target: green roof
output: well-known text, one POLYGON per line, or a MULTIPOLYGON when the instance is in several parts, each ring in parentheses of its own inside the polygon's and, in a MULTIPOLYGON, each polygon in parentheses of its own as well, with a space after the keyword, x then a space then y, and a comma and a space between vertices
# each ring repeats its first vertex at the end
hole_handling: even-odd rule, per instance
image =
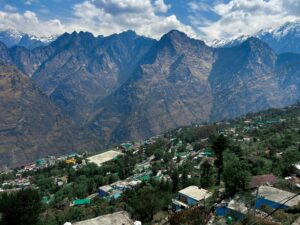
POLYGON ((140 177, 140 180, 143 181, 148 181, 150 179, 150 175, 144 175, 140 177))
POLYGON ((45 164, 45 159, 38 159, 37 161, 36 159, 36 164, 41 165, 45 164))
POLYGON ((280 123, 280 121, 276 120, 271 120, 267 121, 258 121, 257 124, 260 125, 269 124, 280 123))
POLYGON ((71 153, 67 156, 70 157, 76 157, 77 155, 77 153, 71 153))
POLYGON ((213 154, 213 152, 209 151, 205 151, 204 154, 208 156, 212 156, 213 154))
POLYGON ((84 205, 92 203, 91 202, 91 200, 89 199, 77 199, 73 201, 73 204, 76 205, 84 205))
POLYGON ((46 204, 50 203, 49 202, 49 198, 46 196, 45 195, 42 199, 42 202, 46 204))

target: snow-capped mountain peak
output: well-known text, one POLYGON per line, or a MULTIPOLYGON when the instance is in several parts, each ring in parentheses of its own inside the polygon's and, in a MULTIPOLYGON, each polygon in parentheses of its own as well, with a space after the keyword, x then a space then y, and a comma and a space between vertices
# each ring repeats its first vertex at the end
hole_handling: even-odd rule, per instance
MULTIPOLYGON (((252 36, 257 38, 267 43, 271 47, 278 53, 291 52, 300 53, 300 21, 292 21, 288 22, 277 28, 268 28, 260 30, 260 31, 252 36)), ((217 40, 212 43, 211 46, 216 47, 232 47, 240 44, 250 37, 249 35, 243 35, 236 38, 228 40, 217 40)))
POLYGON ((238 36, 238 37, 227 40, 214 40, 211 44, 210 42, 210 46, 217 48, 226 47, 232 47, 237 45, 240 44, 252 36, 248 35, 240 35, 242 36, 238 36))
POLYGON ((12 29, 9 29, 4 31, 0 31, 0 42, 3 42, 6 46, 11 47, 16 45, 18 46, 22 46, 31 49, 49 44, 57 38, 57 36, 39 36, 23 33, 21 33, 17 31, 12 29))

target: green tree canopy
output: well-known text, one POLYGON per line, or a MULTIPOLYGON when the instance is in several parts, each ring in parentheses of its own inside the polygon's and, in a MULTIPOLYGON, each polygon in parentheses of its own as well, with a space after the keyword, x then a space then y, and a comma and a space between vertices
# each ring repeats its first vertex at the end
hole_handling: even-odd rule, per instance
POLYGON ((248 169, 249 167, 247 163, 243 161, 239 160, 239 159, 235 154, 228 152, 227 151, 225 155, 224 153, 224 168, 223 179, 225 183, 225 186, 226 192, 233 195, 237 192, 245 190, 250 180, 250 175, 251 175, 248 169))
POLYGON ((9 194, 5 193, 1 196, 0 203, 0 211, 2 215, 0 223, 2 225, 34 225, 38 224, 39 220, 39 216, 42 211, 42 206, 41 199, 40 195, 37 190, 31 189, 26 189, 13 193, 9 194))

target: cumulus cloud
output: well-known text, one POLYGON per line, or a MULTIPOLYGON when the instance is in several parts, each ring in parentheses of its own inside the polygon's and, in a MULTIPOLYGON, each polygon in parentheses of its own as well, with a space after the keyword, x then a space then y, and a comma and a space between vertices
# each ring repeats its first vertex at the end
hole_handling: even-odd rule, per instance
MULTIPOLYGON (((197 35, 191 27, 180 22, 175 15, 166 15, 171 6, 163 0, 84 0, 83 2, 73 5, 71 15, 68 15, 68 18, 62 21, 57 19, 48 20, 46 21, 39 19, 35 12, 27 11, 23 14, 15 12, 0 11, 0 30, 14 29, 20 31, 40 36, 59 34, 64 32, 81 31, 89 31, 95 34, 108 35, 115 33, 119 33, 129 29, 135 30, 139 34, 155 38, 159 38, 165 33, 172 29, 178 29, 194 37, 197 35)), ((38 0, 26 0, 24 4, 31 4, 38 0)))
POLYGON ((78 19, 73 21, 74 29, 89 30, 97 34, 102 34, 107 35, 124 31, 130 29, 135 30, 137 33, 156 38, 158 38, 163 34, 172 29, 178 29, 192 36, 196 35, 191 27, 183 24, 179 21, 175 15, 167 16, 157 14, 157 12, 163 13, 167 12, 171 5, 166 5, 163 0, 157 0, 153 2, 150 0, 94 0, 92 1, 85 1, 74 6, 74 13, 77 18, 78 19))
POLYGON ((171 5, 169 4, 165 4, 164 0, 156 0, 154 4, 155 6, 155 10, 158 12, 162 13, 166 13, 171 7, 171 5))
MULTIPOLYGON (((243 35, 241 34, 251 35, 264 28, 275 27, 279 26, 288 21, 296 20, 300 18, 300 4, 299 0, 232 0, 226 3, 216 3, 209 8, 221 18, 216 21, 210 21, 204 24, 197 24, 197 18, 193 15, 194 23, 194 27, 203 34, 205 39, 211 41, 214 39, 228 39, 243 35)), ((195 5, 189 7, 195 11, 196 10, 195 5)))
MULTIPOLYGON (((139 34, 155 38, 159 38, 165 33, 172 29, 177 29, 182 31, 193 37, 204 39, 209 42, 215 39, 229 39, 234 38, 243 34, 250 35, 255 33, 262 29, 270 27, 277 27, 288 21, 296 20, 300 18, 300 0, 225 0, 190 0, 185 3, 188 8, 188 13, 184 15, 189 20, 189 26, 183 23, 174 15, 170 14, 171 4, 167 4, 165 0, 83 0, 79 3, 75 4, 69 6, 67 18, 44 20, 38 17, 37 13, 42 16, 48 13, 47 8, 41 8, 35 12, 29 11, 20 13, 12 5, 5 5, 0 13, 0 30, 14 29, 15 30, 32 34, 42 36, 82 30, 92 32, 96 34, 108 35, 121 32, 130 29, 134 30, 139 34)), ((30 4, 42 2, 38 0, 23 0, 23 4, 30 4)), ((60 3, 63 0, 52 0, 60 3)), ((47 17, 51 16, 50 12, 47 17)))
POLYGON ((62 34, 65 29, 65 28, 61 23, 60 21, 56 19, 45 21, 40 21, 34 12, 30 11, 27 11, 22 14, 17 12, 12 12, 0 11, 0 30, 15 30, 19 32, 23 32, 39 36, 47 36, 55 34, 62 34))

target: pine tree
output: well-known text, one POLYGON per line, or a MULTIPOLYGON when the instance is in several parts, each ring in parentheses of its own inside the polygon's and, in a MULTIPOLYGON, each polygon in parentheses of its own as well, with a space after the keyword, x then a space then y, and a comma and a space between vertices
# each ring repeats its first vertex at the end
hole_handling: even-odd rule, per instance
POLYGON ((221 134, 215 139, 213 143, 212 148, 217 158, 217 159, 215 162, 216 167, 218 168, 217 185, 220 185, 221 179, 221 175, 223 171, 223 152, 229 147, 229 143, 227 139, 224 135, 221 134))

